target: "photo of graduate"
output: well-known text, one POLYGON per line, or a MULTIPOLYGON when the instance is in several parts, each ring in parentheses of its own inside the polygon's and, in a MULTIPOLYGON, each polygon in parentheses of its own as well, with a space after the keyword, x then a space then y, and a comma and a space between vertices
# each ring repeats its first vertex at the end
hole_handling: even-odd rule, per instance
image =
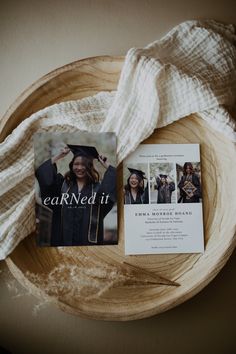
MULTIPOLYGON (((46 159, 41 156, 41 162, 37 161, 36 166, 35 174, 38 184, 38 189, 41 195, 35 200, 41 200, 41 203, 37 203, 36 211, 38 234, 38 244, 48 246, 82 246, 110 244, 117 243, 116 172, 115 164, 116 148, 114 134, 108 133, 97 134, 87 133, 78 133, 70 137, 71 133, 46 138, 50 152, 46 159), (84 145, 88 140, 92 145, 84 145), (100 152, 106 150, 106 154, 100 152), (64 170, 64 174, 58 171, 64 170), (47 237, 44 236, 46 231, 47 237)), ((43 139, 41 134, 40 139, 35 138, 35 152, 39 146, 43 139)))
POLYGON ((151 204, 167 204, 176 203, 175 182, 175 168, 174 164, 170 163, 150 163, 150 186, 151 204))
POLYGON ((176 168, 178 184, 178 203, 197 203, 201 202, 201 173, 200 162, 186 162, 183 164, 176 164, 176 168))
POLYGON ((131 164, 128 166, 124 166, 124 204, 148 204, 149 202, 149 194, 147 178, 146 176, 148 167, 147 164, 140 164, 142 163, 135 165, 131 164))

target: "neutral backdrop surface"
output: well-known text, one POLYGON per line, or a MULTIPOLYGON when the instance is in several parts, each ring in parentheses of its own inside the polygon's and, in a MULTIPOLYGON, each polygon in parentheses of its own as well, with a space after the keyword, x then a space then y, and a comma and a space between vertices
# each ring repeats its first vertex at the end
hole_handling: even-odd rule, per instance
MULTIPOLYGON (((236 24, 236 7, 233 0, 182 0, 176 1, 146 0, 107 1, 109 0, 27 1, 2 0, 1 4, 0 19, 0 117, 22 91, 43 75, 60 66, 85 57, 101 55, 124 55, 131 46, 141 47, 161 37, 174 26, 187 19, 205 19, 209 18, 224 22, 236 24)), ((235 284, 236 268, 236 252, 213 282, 199 294, 187 302, 167 312, 152 318, 124 323, 87 320, 64 313, 52 305, 39 308, 39 301, 29 294, 17 283, 9 272, 4 262, 0 262, 0 346, 12 353, 36 354, 47 353, 125 354, 142 353, 179 354, 205 353, 223 354, 236 352, 235 333, 236 303, 236 288, 235 284)))

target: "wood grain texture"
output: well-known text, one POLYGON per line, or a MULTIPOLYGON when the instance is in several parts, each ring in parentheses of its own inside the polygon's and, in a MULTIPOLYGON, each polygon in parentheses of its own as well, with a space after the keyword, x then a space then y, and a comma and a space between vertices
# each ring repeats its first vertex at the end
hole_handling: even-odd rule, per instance
MULTIPOLYGON (((206 122, 193 115, 155 131, 144 143, 148 144, 161 143, 201 143, 202 180, 203 192, 205 247, 205 254, 185 254, 134 256, 124 256, 123 212, 122 197, 122 166, 118 167, 119 181, 119 244, 115 246, 106 246, 54 248, 36 248, 34 235, 31 235, 22 242, 6 260, 8 266, 12 273, 24 286, 41 299, 46 299, 54 303, 67 312, 90 318, 108 320, 133 320, 158 314, 179 304, 190 298, 207 285, 216 275, 224 265, 234 249, 236 242, 235 234, 236 194, 234 183, 236 176, 236 156, 235 145, 227 140, 221 134, 214 132, 206 122), (143 274, 135 275, 124 262, 138 266, 147 271, 179 283, 179 287, 147 283, 143 274), (88 281, 86 286, 80 287, 86 278, 88 281)), ((123 61, 122 57, 96 57, 75 62, 54 71, 39 80, 21 95, 10 108, 0 123, 0 135, 1 141, 23 120, 34 112, 54 103, 85 97, 101 91, 115 91, 123 61)))

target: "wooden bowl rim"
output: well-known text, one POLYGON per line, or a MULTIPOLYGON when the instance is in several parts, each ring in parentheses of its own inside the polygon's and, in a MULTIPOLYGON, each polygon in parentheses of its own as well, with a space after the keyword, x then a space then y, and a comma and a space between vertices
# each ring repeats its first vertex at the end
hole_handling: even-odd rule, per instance
MULTIPOLYGON (((86 318, 104 320, 117 320, 121 321, 134 320, 144 318, 158 314, 174 307, 184 302, 194 296, 213 280, 212 279, 216 276, 226 263, 231 255, 236 245, 236 231, 232 237, 225 240, 228 240, 224 245, 221 255, 216 261, 204 275, 204 277, 198 280, 193 287, 189 287, 188 291, 185 292, 184 296, 176 295, 176 298, 172 298, 171 301, 167 300, 165 304, 159 309, 159 305, 143 312, 139 312, 135 315, 129 315, 125 316, 123 313, 121 318, 118 313, 114 314, 98 313, 94 317, 94 313, 86 313, 70 306, 58 300, 51 301, 70 314, 78 314, 82 317, 86 318)), ((22 92, 10 106, 0 121, 0 134, 6 131, 7 136, 12 129, 10 128, 12 115, 30 96, 33 92, 63 72, 75 69, 85 63, 91 62, 95 60, 107 61, 113 61, 122 62, 125 58, 122 56, 113 56, 106 55, 100 56, 90 57, 75 61, 58 68, 41 77, 22 92)), ((8 267, 13 276, 26 288, 31 287, 32 293, 37 297, 50 298, 47 294, 28 279, 12 260, 10 254, 5 260, 8 267)))

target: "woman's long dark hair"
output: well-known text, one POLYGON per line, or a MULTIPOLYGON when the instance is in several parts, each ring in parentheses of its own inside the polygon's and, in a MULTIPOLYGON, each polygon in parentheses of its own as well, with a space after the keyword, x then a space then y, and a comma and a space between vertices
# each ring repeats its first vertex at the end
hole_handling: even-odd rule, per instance
POLYGON ((168 178, 164 177, 165 179, 165 183, 164 181, 163 183, 161 178, 159 178, 160 180, 160 184, 162 185, 167 184, 165 185, 169 185, 168 181, 167 183, 167 179, 168 178))
MULTIPOLYGON (((127 182, 127 183, 124 187, 125 191, 131 192, 131 187, 129 182, 132 175, 135 174, 140 184, 141 180, 142 181, 144 180, 138 175, 137 175, 134 173, 133 173, 128 177, 127 182)), ((138 193, 143 194, 144 190, 145 189, 140 186, 138 186, 138 193)))
POLYGON ((99 174, 97 170, 95 168, 93 164, 93 160, 84 156, 75 156, 69 164, 69 171, 67 172, 66 173, 64 177, 68 185, 70 186, 78 181, 77 180, 75 173, 73 171, 73 166, 74 162, 77 157, 81 157, 82 158, 82 162, 84 165, 86 169, 86 174, 87 180, 86 184, 93 184, 99 182, 99 174))
POLYGON ((188 162, 186 162, 183 167, 183 175, 187 175, 187 170, 186 172, 188 166, 189 168, 190 166, 191 172, 191 174, 194 174, 194 171, 192 163, 188 162))

